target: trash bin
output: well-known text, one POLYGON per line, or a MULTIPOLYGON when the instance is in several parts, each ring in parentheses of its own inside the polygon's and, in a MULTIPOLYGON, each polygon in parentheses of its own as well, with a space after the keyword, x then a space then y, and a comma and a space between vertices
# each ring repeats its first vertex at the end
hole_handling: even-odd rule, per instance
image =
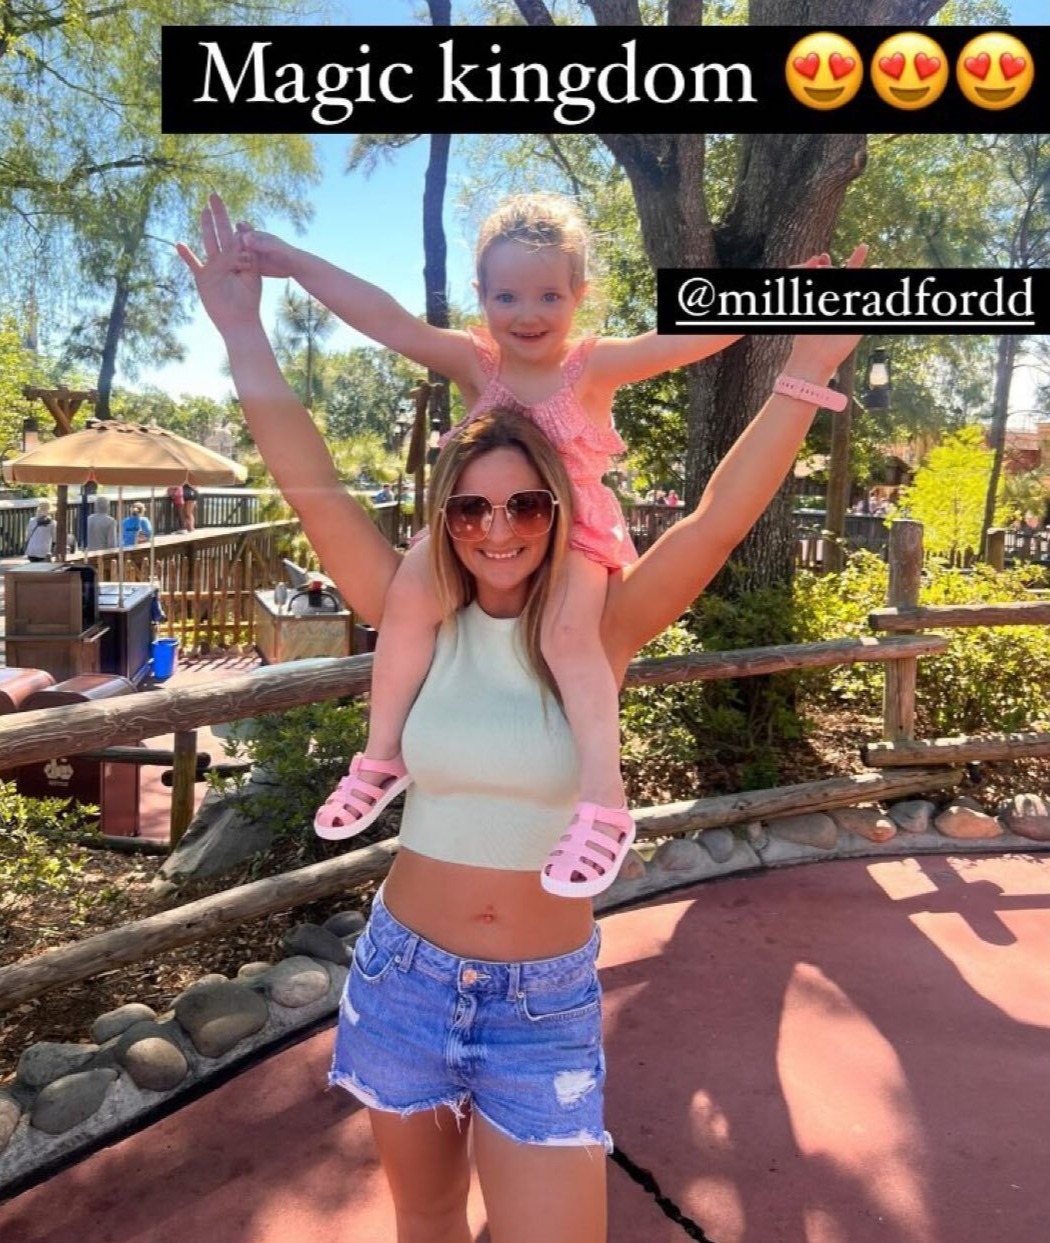
POLYGON ((179 639, 164 637, 153 641, 151 647, 154 680, 162 681, 171 677, 176 670, 179 639))
MULTIPOLYGON (((66 798, 101 807, 101 832, 113 836, 137 836, 139 828, 139 766, 134 764, 102 761, 78 755, 57 755, 47 760, 24 765, 13 771, 19 793, 27 797, 46 798, 66 798)), ((137 693, 134 685, 128 678, 101 674, 83 674, 26 696, 21 703, 21 711, 43 710, 137 693)))

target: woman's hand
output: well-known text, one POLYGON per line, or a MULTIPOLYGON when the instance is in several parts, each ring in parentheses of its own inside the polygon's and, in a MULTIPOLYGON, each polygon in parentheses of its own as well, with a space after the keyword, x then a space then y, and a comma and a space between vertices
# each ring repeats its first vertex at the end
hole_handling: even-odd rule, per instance
POLYGON ((264 277, 287 278, 295 276, 298 256, 300 252, 296 248, 272 234, 255 230, 245 223, 237 223, 238 242, 256 261, 260 274, 264 277))
MULTIPOLYGON (((808 336, 797 336, 794 340, 789 358, 784 368, 785 374, 821 385, 826 385, 843 361, 856 348, 863 334, 824 334, 808 336)), ((868 246, 861 242, 843 266, 849 268, 863 267, 868 251, 868 246)), ((801 266, 826 266, 811 260, 801 266)))
POLYGON ((202 263, 184 243, 177 243, 177 252, 189 268, 206 311, 224 337, 237 328, 260 323, 259 309, 262 283, 257 261, 239 242, 224 204, 218 195, 213 194, 201 215, 203 239, 206 260, 202 263))

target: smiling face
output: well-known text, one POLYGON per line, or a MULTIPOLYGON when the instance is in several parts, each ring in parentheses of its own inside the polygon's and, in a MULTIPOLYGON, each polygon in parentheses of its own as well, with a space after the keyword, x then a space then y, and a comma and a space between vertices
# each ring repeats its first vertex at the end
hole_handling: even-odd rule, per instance
MULTIPOLYGON (((504 509, 496 509, 488 534, 480 542, 451 541, 455 556, 476 582, 476 597, 482 609, 493 616, 517 616, 524 606, 530 578, 542 564, 551 540, 551 532, 531 539, 523 539, 510 530, 504 509)), ((462 471, 452 487, 452 494, 472 494, 484 496, 495 506, 503 506, 512 493, 548 487, 540 473, 523 452, 517 448, 499 447, 474 458, 462 471)))
POLYGON ((536 246, 513 240, 499 240, 489 248, 484 258, 483 285, 478 290, 489 331, 499 346, 503 357, 533 365, 559 363, 583 289, 574 289, 572 264, 569 255, 554 246, 536 246))
POLYGON ((986 110, 1002 110, 1017 105, 1029 92, 1034 80, 1034 70, 1031 54, 1023 43, 1011 35, 1001 32, 987 32, 969 41, 960 54, 956 67, 956 77, 960 89, 969 101, 986 110))
POLYGON ((850 102, 856 95, 863 81, 863 68, 858 49, 845 37, 829 32, 815 32, 799 40, 789 52, 785 68, 787 85, 794 97, 808 107, 819 110, 833 110, 850 102))
POLYGON ((933 39, 924 34, 912 31, 895 34, 883 42, 876 51, 871 67, 871 81, 878 95, 888 104, 901 110, 917 110, 928 106, 941 97, 948 81, 948 64, 944 52, 933 39))

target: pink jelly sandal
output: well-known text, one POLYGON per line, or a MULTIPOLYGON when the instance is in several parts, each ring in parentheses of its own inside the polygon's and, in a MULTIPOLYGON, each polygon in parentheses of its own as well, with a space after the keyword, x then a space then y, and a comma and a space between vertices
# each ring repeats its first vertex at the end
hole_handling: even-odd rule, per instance
POLYGON ((401 757, 388 760, 369 759, 359 752, 351 761, 348 772, 317 812, 314 819, 314 829, 318 836, 328 840, 339 840, 355 836, 372 824, 383 810, 412 783, 401 757), (393 780, 382 786, 374 785, 360 777, 362 768, 389 775, 393 780))
POLYGON ((614 809, 589 802, 581 802, 576 807, 574 821, 550 854, 541 872, 541 883, 546 891, 561 897, 592 897, 602 892, 612 884, 635 838, 635 823, 626 808, 614 809), (619 834, 615 837, 594 826, 596 821, 619 834), (581 874, 585 879, 572 879, 581 874))

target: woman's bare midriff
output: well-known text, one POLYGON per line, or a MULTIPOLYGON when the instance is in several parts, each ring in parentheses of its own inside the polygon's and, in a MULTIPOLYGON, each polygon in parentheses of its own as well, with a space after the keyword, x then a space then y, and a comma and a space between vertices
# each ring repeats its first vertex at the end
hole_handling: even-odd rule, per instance
POLYGON ((584 946, 593 932, 592 902, 549 895, 541 886, 538 872, 521 872, 476 867, 439 861, 404 848, 400 849, 385 883, 383 898, 392 916, 427 940, 457 956, 496 961, 528 960, 562 955, 584 946))

